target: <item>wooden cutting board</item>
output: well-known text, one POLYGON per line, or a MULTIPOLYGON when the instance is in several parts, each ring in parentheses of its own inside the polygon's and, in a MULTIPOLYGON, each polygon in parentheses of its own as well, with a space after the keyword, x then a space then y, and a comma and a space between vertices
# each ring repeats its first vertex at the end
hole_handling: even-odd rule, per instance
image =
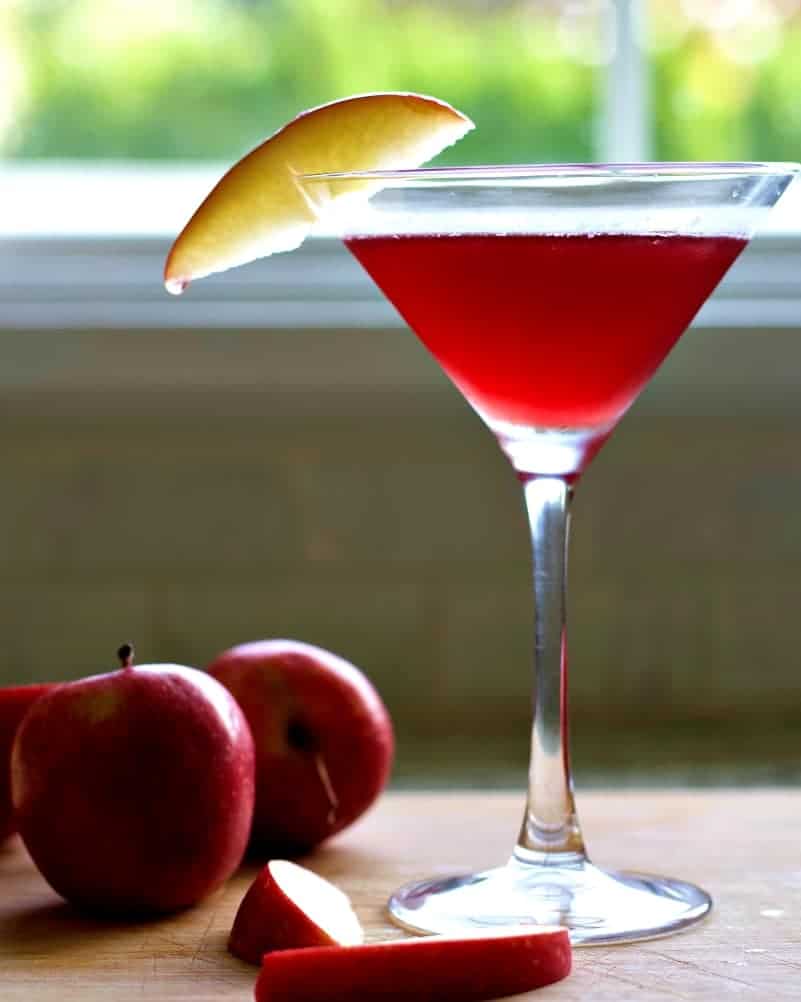
MULTIPOLYGON (((580 796, 579 805, 594 861, 611 866, 670 873, 702 884, 714 895, 716 910, 702 925, 674 937, 637 945, 578 949, 571 978, 525 997, 544 1002, 643 1002, 801 999, 801 794, 793 790, 734 792, 591 793, 580 796)), ((227 955, 225 944, 236 907, 257 868, 247 866, 224 889, 194 909, 174 917, 148 923, 124 924, 92 921, 77 915, 48 888, 16 839, 0 852, 0 1001, 11 1002, 249 1002, 257 971, 227 955)), ((500 864, 507 856, 520 819, 522 798, 505 794, 425 794, 388 795, 368 818, 305 862, 349 893, 371 940, 405 935, 385 921, 384 904, 390 891, 403 882, 423 876, 500 864)))

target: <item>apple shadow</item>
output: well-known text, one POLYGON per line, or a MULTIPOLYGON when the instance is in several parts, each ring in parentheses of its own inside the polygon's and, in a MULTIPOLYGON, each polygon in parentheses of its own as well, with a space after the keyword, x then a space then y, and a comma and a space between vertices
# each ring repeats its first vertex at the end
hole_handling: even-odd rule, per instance
POLYGON ((148 924, 141 919, 129 920, 92 917, 63 902, 52 902, 7 913, 0 920, 0 940, 3 944, 4 952, 18 956, 40 956, 46 953, 50 958, 64 950, 73 948, 77 941, 84 948, 89 947, 94 940, 100 941, 108 938, 110 932, 123 931, 135 932, 148 924))
POLYGON ((0 839, 0 861, 3 861, 5 857, 10 858, 17 855, 20 851, 22 844, 19 836, 14 833, 4 839, 0 839))

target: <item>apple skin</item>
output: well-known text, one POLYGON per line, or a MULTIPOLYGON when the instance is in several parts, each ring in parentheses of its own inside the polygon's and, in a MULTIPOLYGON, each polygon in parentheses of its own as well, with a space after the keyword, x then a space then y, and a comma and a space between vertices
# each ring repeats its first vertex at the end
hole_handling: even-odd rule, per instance
POLYGON ((385 1002, 478 1002, 527 992, 562 979, 570 973, 572 954, 568 931, 560 927, 545 927, 528 932, 465 938, 427 937, 356 946, 315 948, 277 952, 265 956, 255 990, 255 1002, 339 1002, 346 999, 378 999, 385 1002))
POLYGON ((377 691, 361 671, 337 655, 314 646, 291 640, 274 639, 242 644, 222 653, 207 670, 230 690, 242 708, 253 733, 256 752, 256 797, 251 846, 254 854, 299 856, 351 824, 373 803, 388 781, 394 752, 394 738, 391 719, 377 691))
POLYGON ((0 844, 16 831, 13 815, 11 792, 11 752, 15 735, 21 721, 30 707, 36 700, 54 687, 52 683, 45 683, 4 688, 0 689, 0 844))
POLYGON ((228 942, 228 949, 236 957, 259 967, 265 954, 277 950, 353 945, 363 942, 363 932, 346 895, 332 884, 312 872, 287 861, 273 859, 260 871, 240 903, 228 942), (305 894, 293 896, 292 885, 298 881, 298 877, 304 877, 305 894), (328 922, 317 921, 324 917, 328 922))
POLYGON ((12 753, 12 790, 17 824, 24 843, 38 868, 56 892, 78 908, 95 913, 136 916, 171 912, 194 904, 223 883, 239 865, 247 845, 254 801, 254 755, 252 738, 244 716, 228 692, 202 671, 175 665, 136 666, 67 683, 42 696, 32 707, 17 732, 12 753))

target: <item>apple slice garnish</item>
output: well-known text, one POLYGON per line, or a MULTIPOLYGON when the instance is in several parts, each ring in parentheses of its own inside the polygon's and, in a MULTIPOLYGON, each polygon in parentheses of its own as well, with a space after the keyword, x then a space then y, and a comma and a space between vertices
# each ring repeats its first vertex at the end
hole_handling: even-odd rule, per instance
POLYGON ((363 931, 347 896, 331 883, 309 870, 286 860, 272 860, 260 871, 240 904, 229 939, 228 948, 233 955, 258 966, 264 955, 272 951, 316 947, 348 946, 363 943, 363 931))
POLYGON ((347 999, 395 1002, 477 1002, 530 991, 562 979, 570 973, 572 955, 568 932, 564 927, 539 927, 523 931, 486 934, 474 937, 456 938, 436 936, 356 946, 287 950, 266 955, 255 987, 255 1002, 340 1002, 347 999))
MULTIPOLYGON (((303 112, 239 161, 225 174, 191 217, 171 248, 165 266, 164 279, 167 290, 178 295, 191 281, 274 253, 296 248, 313 229, 319 218, 296 179, 302 174, 418 167, 473 129, 473 122, 446 103, 427 96, 392 92, 354 96, 303 112)), ((365 197, 376 189, 364 182, 365 197)))

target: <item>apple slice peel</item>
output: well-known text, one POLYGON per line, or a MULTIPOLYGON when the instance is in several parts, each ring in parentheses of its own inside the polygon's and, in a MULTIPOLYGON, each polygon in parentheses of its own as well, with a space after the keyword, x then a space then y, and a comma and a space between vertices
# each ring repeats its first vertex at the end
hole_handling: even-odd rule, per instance
POLYGON ((570 974, 572 955, 568 931, 562 927, 537 927, 529 930, 494 932, 473 937, 455 938, 435 936, 345 947, 331 947, 281 951, 265 956, 255 989, 255 1002, 349 1002, 355 1000, 398 1002, 480 1002, 526 992, 558 981, 570 974))
POLYGON ((272 860, 261 870, 243 898, 235 918, 228 945, 230 952, 241 959, 256 965, 260 964, 264 955, 275 950, 356 945, 363 943, 363 931, 346 894, 334 885, 310 870, 286 860, 272 860))

